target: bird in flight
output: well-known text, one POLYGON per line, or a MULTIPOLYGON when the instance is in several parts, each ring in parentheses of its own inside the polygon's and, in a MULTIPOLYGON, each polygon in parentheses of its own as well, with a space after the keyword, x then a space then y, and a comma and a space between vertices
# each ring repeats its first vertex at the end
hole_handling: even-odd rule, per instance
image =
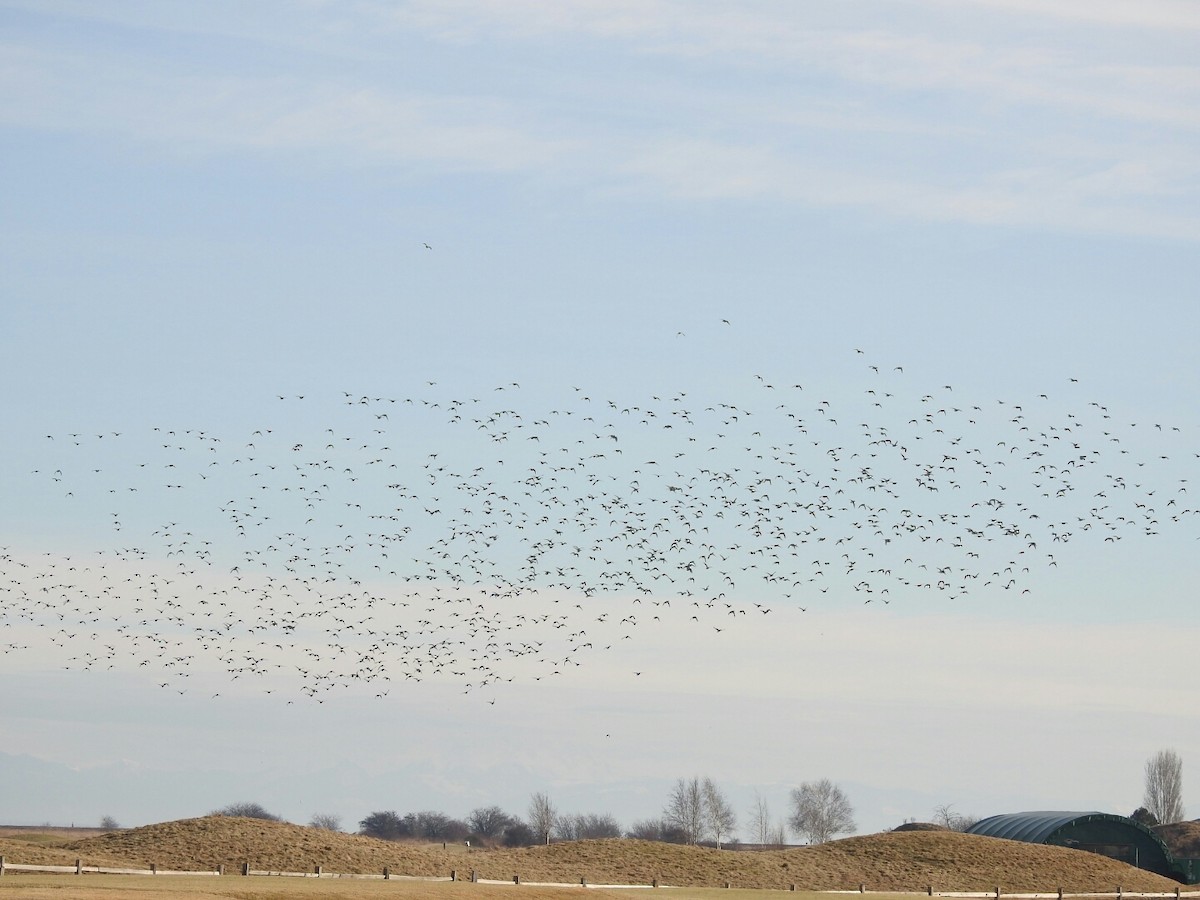
MULTIPOLYGON (((316 703, 330 691, 368 684, 379 697, 388 685, 452 678, 495 704, 494 685, 519 678, 540 682, 656 627, 700 628, 707 639, 728 640, 744 616, 756 610, 783 628, 787 612, 861 593, 864 603, 941 593, 953 598, 1024 589, 1040 568, 1058 567, 1046 545, 1152 535, 1200 517, 1187 503, 1187 470, 1170 470, 1197 450, 1170 422, 1135 429, 1163 445, 1141 461, 1112 421, 1099 403, 1071 413, 1040 402, 1037 414, 1007 400, 935 409, 934 394, 906 388, 901 365, 870 365, 869 392, 830 394, 815 407, 745 371, 747 394, 734 404, 653 390, 617 397, 561 384, 558 400, 538 399, 555 385, 509 380, 494 390, 454 394, 452 381, 421 380, 390 396, 338 391, 338 419, 282 428, 249 427, 240 442, 195 429, 136 435, 125 429, 37 442, 42 464, 30 475, 65 512, 87 514, 87 502, 103 503, 97 550, 82 564, 61 551, 33 558, 0 545, 0 641, 9 626, 37 623, 55 646, 80 646, 68 667, 101 667, 122 656, 164 676, 163 688, 177 688, 199 662, 275 691, 287 680, 316 703), (123 468, 108 465, 110 443, 130 462, 123 468), (153 477, 169 470, 170 502, 153 477), (647 620, 635 614, 644 597, 657 614, 647 620), (149 520, 158 502, 172 521, 149 520)), ((322 394, 276 394, 322 415, 322 394)))

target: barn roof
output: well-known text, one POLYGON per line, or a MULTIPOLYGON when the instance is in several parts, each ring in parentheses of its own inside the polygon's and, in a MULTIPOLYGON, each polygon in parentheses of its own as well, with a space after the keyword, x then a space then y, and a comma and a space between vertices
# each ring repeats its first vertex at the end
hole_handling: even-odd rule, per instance
POLYGON ((1200 875, 1196 862, 1190 859, 1177 860, 1158 834, 1133 819, 1115 814, 1095 811, 1034 811, 996 815, 984 819, 967 829, 967 833, 1035 843, 1050 843, 1087 849, 1089 844, 1135 845, 1142 848, 1141 854, 1135 856, 1135 865, 1189 883, 1197 883, 1200 875))
POLYGON ((967 829, 968 833, 1018 840, 1035 843, 1042 843, 1059 829, 1077 820, 1108 819, 1122 819, 1122 817, 1096 811, 1071 812, 1067 811, 1034 811, 1028 812, 995 815, 982 820, 967 829))

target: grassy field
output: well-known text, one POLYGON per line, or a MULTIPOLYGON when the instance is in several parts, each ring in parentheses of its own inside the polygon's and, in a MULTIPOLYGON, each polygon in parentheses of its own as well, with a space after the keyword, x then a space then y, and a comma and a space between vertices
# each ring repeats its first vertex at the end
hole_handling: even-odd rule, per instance
POLYGON ((106 829, 42 826, 9 826, 0 828, 0 839, 13 838, 32 843, 40 843, 50 845, 56 845, 64 842, 97 836, 107 833, 106 829))
MULTIPOLYGON (((382 894, 451 899, 468 894, 475 900, 516 893, 541 897, 580 896, 580 888, 540 888, 531 882, 615 885, 672 885, 672 898, 706 897, 712 892, 730 900, 746 889, 786 893, 867 888, 875 899, 890 891, 947 891, 1066 892, 1174 892, 1176 882, 1085 851, 941 831, 892 832, 848 838, 818 846, 769 851, 734 851, 623 839, 568 842, 518 849, 489 849, 393 842, 258 819, 209 816, 81 837, 33 831, 0 836, 0 854, 8 864, 91 866, 226 872, 225 877, 56 875, 11 872, 0 878, 0 900, 16 897, 372 897, 382 894), (455 871, 458 883, 240 876, 245 863, 256 871, 315 872, 380 875, 385 867, 396 876, 446 878, 455 871), (470 884, 471 871, 481 879, 505 881, 507 885, 470 884), (519 874, 521 886, 510 883, 519 874)), ((628 896, 630 890, 592 890, 628 896)))
MULTIPOLYGON (((618 890, 495 885, 445 882, 377 881, 226 876, 222 877, 167 877, 88 875, 7 875, 0 879, 0 900, 120 900, 298 900, 317 898, 324 900, 373 900, 386 897, 401 900, 615 900, 631 900, 629 890, 618 890)), ((829 900, 829 896, 808 892, 707 888, 664 888, 654 893, 667 894, 669 900, 829 900)), ((901 900, 901 895, 871 894, 871 900, 901 900)))

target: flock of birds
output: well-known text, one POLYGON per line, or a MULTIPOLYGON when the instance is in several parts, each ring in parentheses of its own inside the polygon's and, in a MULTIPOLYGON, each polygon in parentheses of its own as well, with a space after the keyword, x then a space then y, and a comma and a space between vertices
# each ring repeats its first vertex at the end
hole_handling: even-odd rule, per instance
POLYGON ((429 381, 407 396, 281 395, 271 399, 273 424, 232 436, 195 428, 156 427, 144 433, 66 431, 39 437, 38 465, 26 486, 31 506, 25 544, 0 546, 0 650, 50 655, 68 669, 131 668, 151 670, 162 687, 186 692, 200 669, 322 701, 332 691, 365 686, 381 697, 400 684, 448 678, 466 691, 493 690, 503 681, 549 678, 638 636, 653 622, 715 635, 783 608, 802 612, 814 603, 888 603, 933 592, 945 596, 1024 594, 1078 542, 1152 538, 1191 519, 1185 466, 1198 455, 1178 425, 1120 421, 1065 379, 1060 397, 978 403, 959 400, 951 386, 912 392, 901 367, 876 365, 860 355, 863 384, 821 398, 801 384, 776 384, 755 375, 747 399, 733 405, 676 392, 618 401, 566 385, 555 403, 512 382, 459 398, 429 381), (53 537, 56 550, 31 547, 41 528, 53 537))

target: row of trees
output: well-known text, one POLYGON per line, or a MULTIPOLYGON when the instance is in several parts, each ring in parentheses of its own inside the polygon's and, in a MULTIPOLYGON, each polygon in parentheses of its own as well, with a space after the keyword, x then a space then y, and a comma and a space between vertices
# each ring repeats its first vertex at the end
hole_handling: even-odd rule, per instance
MULTIPOLYGON (((551 841, 627 837, 687 844, 710 843, 718 847, 729 841, 737 825, 737 817, 725 794, 710 777, 677 780, 670 792, 660 818, 638 822, 626 833, 610 814, 561 814, 546 794, 537 792, 531 797, 525 821, 495 806, 474 809, 463 821, 432 811, 401 815, 393 811, 375 811, 359 822, 359 833, 386 840, 472 841, 522 847, 551 841)), ((803 784, 792 792, 792 812, 787 822, 793 831, 811 843, 822 843, 837 834, 854 832, 853 810, 843 791, 827 779, 803 784)), ((782 845, 787 842, 784 822, 773 822, 765 800, 758 796, 750 819, 759 845, 782 845)), ((318 816, 312 824, 323 827, 318 816)))
POLYGON ((567 840, 622 837, 622 830, 615 818, 607 814, 559 814, 545 794, 535 794, 530 803, 528 822, 509 814, 496 805, 474 809, 464 820, 455 819, 438 812, 428 811, 400 815, 393 811, 374 812, 359 822, 359 833, 386 840, 414 839, 431 841, 458 842, 467 841, 516 847, 548 842, 552 838, 567 840))
MULTIPOLYGON (((463 821, 432 810, 401 815, 393 811, 373 812, 359 823, 359 833, 388 840, 474 841, 522 847, 551 841, 622 837, 620 824, 610 814, 560 814, 545 793, 536 793, 531 797, 525 821, 495 806, 476 808, 463 821)), ((688 844, 709 843, 718 847, 729 841, 737 826, 737 817, 724 792, 710 777, 678 778, 668 795, 660 818, 636 822, 624 837, 688 844)), ((774 819, 766 801, 758 794, 748 816, 748 837, 759 846, 783 846, 789 831, 813 845, 856 830, 853 808, 843 790, 828 779, 804 783, 790 792, 790 814, 783 820, 774 819)), ((1145 804, 1130 816, 1148 826, 1183 821, 1182 762, 1175 750, 1162 750, 1145 764, 1145 804)), ((935 808, 933 821, 953 830, 964 831, 978 820, 973 816, 960 815, 949 804, 935 808)), ((218 810, 214 814, 281 820, 256 803, 237 803, 218 810)), ((318 813, 310 823, 313 827, 341 830, 340 817, 318 813)), ((117 827, 115 821, 106 817, 105 827, 117 827)))
MULTIPOLYGON (((737 825, 737 817, 725 795, 710 777, 679 779, 670 792, 661 819, 637 822, 628 834, 632 837, 678 843, 694 844, 708 842, 719 848, 732 834, 737 825)), ((783 846, 787 841, 787 828, 810 843, 824 843, 837 834, 853 833, 856 829, 852 806, 842 789, 827 779, 806 783, 790 792, 791 813, 786 822, 773 819, 766 800, 758 794, 749 815, 750 835, 759 846, 783 846)))
POLYGON ((736 816, 725 795, 709 777, 687 779, 679 779, 669 794, 663 813, 663 830, 679 835, 683 843, 694 844, 710 839, 718 848, 729 837, 736 826, 736 816))
POLYGON ((361 834, 385 840, 399 840, 406 839, 432 841, 459 842, 473 838, 498 840, 508 846, 528 845, 532 840, 526 828, 523 833, 517 826, 524 826, 497 807, 475 809, 465 822, 436 811, 424 811, 401 815, 394 811, 378 811, 372 813, 359 822, 359 830, 361 834))

